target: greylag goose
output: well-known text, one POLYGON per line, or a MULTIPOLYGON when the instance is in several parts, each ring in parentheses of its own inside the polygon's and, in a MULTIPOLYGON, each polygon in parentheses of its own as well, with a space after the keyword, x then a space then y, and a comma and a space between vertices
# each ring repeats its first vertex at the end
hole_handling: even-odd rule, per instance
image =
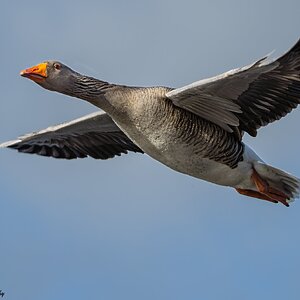
POLYGON ((244 131, 255 138, 259 128, 283 117, 300 103, 300 41, 285 54, 272 62, 265 57, 245 67, 232 70, 212 78, 201 80, 178 89, 166 87, 135 87, 113 84, 77 73, 67 66, 57 61, 47 61, 22 71, 19 75, 31 79, 43 88, 85 100, 103 110, 76 120, 23 136, 16 140, 3 143, 0 147, 13 148, 23 152, 68 159, 81 158, 89 156, 99 159, 107 159, 129 151, 145 153, 167 166, 179 172, 220 185, 233 187, 241 194, 276 203, 280 202, 287 206, 292 201, 299 196, 300 180, 292 175, 264 163, 261 158, 242 141, 244 131))

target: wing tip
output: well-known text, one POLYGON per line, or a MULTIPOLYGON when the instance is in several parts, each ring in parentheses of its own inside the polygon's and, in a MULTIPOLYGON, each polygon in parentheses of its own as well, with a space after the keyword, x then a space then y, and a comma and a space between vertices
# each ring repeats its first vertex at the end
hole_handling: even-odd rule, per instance
POLYGON ((296 52, 300 51, 300 38, 298 38, 298 40, 296 42, 288 52, 296 52))
POLYGON ((0 144, 0 148, 8 148, 12 147, 21 142, 21 140, 19 139, 15 140, 13 140, 5 142, 0 144))
POLYGON ((292 53, 298 55, 300 54, 300 37, 295 44, 287 51, 277 59, 279 62, 283 62, 285 59, 289 58, 289 57, 292 53))

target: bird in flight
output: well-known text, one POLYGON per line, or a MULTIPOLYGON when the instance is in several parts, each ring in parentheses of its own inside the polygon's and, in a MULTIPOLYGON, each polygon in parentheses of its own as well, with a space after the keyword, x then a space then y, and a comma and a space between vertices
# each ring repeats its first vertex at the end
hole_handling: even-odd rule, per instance
POLYGON ((270 61, 265 57, 248 66, 232 70, 214 77, 198 81, 180 88, 158 87, 136 87, 114 84, 83 75, 57 61, 46 61, 35 66, 21 71, 20 75, 30 79, 45 89, 85 100, 102 110, 75 120, 22 136, 18 139, 1 144, 2 148, 6 147, 16 149, 21 152, 67 159, 83 158, 88 156, 98 159, 108 159, 129 151, 147 154, 156 160, 176 171, 220 185, 233 187, 241 194, 276 203, 280 202, 286 206, 299 196, 300 180, 292 175, 267 164, 241 140, 245 132, 255 137, 259 128, 283 117, 300 103, 300 39, 289 51, 274 61, 270 61))

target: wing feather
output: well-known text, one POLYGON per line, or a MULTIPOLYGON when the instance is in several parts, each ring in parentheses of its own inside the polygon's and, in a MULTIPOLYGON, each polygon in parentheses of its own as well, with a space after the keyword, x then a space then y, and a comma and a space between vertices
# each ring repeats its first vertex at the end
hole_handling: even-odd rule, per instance
POLYGON ((245 131, 255 137, 257 133, 257 129, 283 117, 293 109, 300 103, 300 39, 288 52, 273 62, 268 62, 266 57, 259 60, 249 66, 232 70, 223 74, 207 79, 199 81, 178 89, 173 90, 167 93, 167 97, 171 99, 174 104, 218 125, 229 132, 233 132, 234 127, 238 128, 240 132, 245 131))
POLYGON ((101 112, 97 112, 81 118, 36 132, 25 135, 16 140, 7 142, 0 145, 0 147, 4 147, 16 149, 20 152, 67 159, 83 158, 89 156, 98 159, 105 159, 112 158, 117 155, 125 154, 129 151, 144 153, 138 146, 137 146, 126 136, 106 113, 101 112))

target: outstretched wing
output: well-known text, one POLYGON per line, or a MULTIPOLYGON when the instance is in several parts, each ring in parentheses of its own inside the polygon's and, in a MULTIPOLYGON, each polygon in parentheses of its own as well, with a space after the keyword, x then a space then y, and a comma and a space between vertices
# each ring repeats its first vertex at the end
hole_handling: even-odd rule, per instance
POLYGON ((241 131, 247 131, 251 136, 256 136, 258 128, 279 119, 288 113, 300 103, 300 39, 294 47, 278 59, 273 62, 267 63, 266 57, 248 66, 230 71, 215 77, 199 81, 178 89, 168 92, 166 96, 171 99, 174 104, 218 125, 229 132, 233 132, 235 126, 241 131))
POLYGON ((12 148, 25 153, 32 153, 44 156, 50 156, 56 158, 72 159, 79 158, 83 158, 89 156, 98 159, 107 159, 130 151, 143 153, 143 151, 137 146, 126 136, 106 113, 99 111, 75 120, 55 126, 49 127, 47 129, 25 135, 16 140, 11 141, 1 144, 0 147, 5 147, 12 148))

